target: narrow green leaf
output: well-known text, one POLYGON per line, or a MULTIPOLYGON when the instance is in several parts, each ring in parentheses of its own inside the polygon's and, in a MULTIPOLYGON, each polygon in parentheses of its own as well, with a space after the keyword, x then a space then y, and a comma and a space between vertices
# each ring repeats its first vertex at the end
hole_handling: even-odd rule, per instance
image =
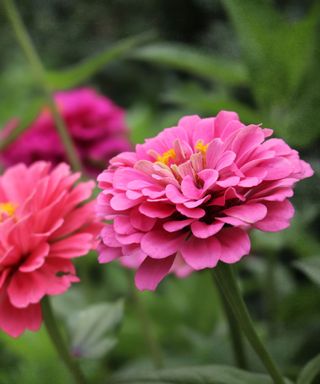
POLYGON ((318 355, 308 362, 299 375, 297 382, 297 384, 310 384, 314 382, 314 381, 320 373, 320 354, 318 354, 318 355))
POLYGON ((113 45, 113 46, 94 56, 86 59, 82 62, 67 69, 51 71, 47 72, 47 80, 53 89, 66 89, 71 88, 80 84, 87 80, 92 76, 111 62, 120 58, 126 55, 134 48, 148 41, 154 37, 154 33, 146 33, 127 38, 120 41, 113 45))
POLYGON ((141 143, 145 140, 146 136, 151 136, 156 134, 155 121, 155 116, 154 112, 151 107, 151 106, 145 103, 134 104, 130 109, 127 110, 127 121, 130 128, 130 138, 133 143, 141 143))
POLYGON ((251 85, 256 98, 260 106, 269 113, 270 105, 286 104, 294 91, 300 84, 312 61, 317 32, 317 23, 319 19, 319 5, 314 7, 306 17, 298 21, 286 21, 271 3, 266 0, 222 0, 230 15, 238 34, 249 70, 251 85))
POLYGON ((315 283, 315 284, 320 285, 320 256, 315 256, 317 257, 309 257, 305 259, 294 262, 294 266, 304 273, 309 279, 315 283))
POLYGON ((113 304, 106 303, 95 304, 75 314, 70 317, 69 325, 71 336, 71 346, 73 354, 79 357, 90 358, 98 358, 102 356, 111 349, 113 348, 117 341, 113 335, 107 337, 106 334, 112 333, 119 324, 123 316, 123 301, 119 301, 113 304))
POLYGON ((130 371, 125 373, 121 373, 115 376, 110 382, 110 384, 272 384, 273 382, 267 375, 249 372, 228 366, 212 365, 214 366, 202 366, 166 369, 150 372, 134 372, 130 371))
POLYGON ((246 84, 247 80, 247 73, 245 68, 241 63, 215 56, 211 54, 205 53, 181 44, 159 43, 139 48, 134 51, 130 54, 130 57, 136 59, 167 66, 171 68, 183 71, 214 81, 218 81, 230 85, 237 85, 246 84))
POLYGON ((261 118, 255 110, 226 94, 220 93, 215 93, 204 89, 193 83, 187 84, 179 88, 174 89, 165 94, 163 98, 167 102, 174 103, 182 107, 187 110, 187 113, 198 114, 210 116, 217 114, 219 111, 224 110, 236 111, 239 115, 241 120, 248 123, 262 123, 261 118))

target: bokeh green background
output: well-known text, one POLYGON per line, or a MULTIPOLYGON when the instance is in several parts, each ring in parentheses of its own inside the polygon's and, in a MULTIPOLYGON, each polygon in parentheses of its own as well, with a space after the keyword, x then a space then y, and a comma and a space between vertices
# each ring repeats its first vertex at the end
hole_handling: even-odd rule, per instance
MULTIPOLYGON (((294 200, 297 212, 290 229, 277 234, 252 232, 253 250, 238 266, 242 287, 260 333, 284 372, 293 379, 305 363, 319 352, 320 330, 319 166, 320 110, 320 5, 318 1, 220 0, 19 0, 17 4, 46 68, 50 69, 52 85, 57 89, 79 86, 92 86, 109 96, 126 109, 133 142, 141 142, 161 129, 175 124, 185 114, 215 115, 220 109, 236 110, 244 122, 260 123, 275 130, 275 135, 282 137, 301 152, 301 156, 311 163, 316 172, 315 176, 298 186, 294 200), (115 51, 113 60, 105 60, 95 68, 89 58, 120 43, 125 45, 121 52, 115 51), (63 70, 87 59, 89 71, 84 71, 79 78, 63 70), (139 44, 124 42, 138 35, 139 44)), ((139 294, 153 320, 153 331, 162 346, 167 366, 213 364, 234 364, 226 325, 209 273, 204 271, 181 281, 171 276, 164 281, 157 292, 139 294)), ((112 302, 125 297, 125 313, 122 321, 112 335, 118 339, 117 345, 99 359, 82 359, 81 364, 97 383, 103 383, 108 373, 122 369, 136 369, 151 366, 150 355, 143 338, 141 323, 129 290, 127 273, 116 264, 97 266, 96 255, 92 254, 77 262, 83 284, 73 287, 67 295, 57 298, 54 302, 63 323, 73 323, 74 313, 93 303, 112 302)), ((0 383, 46 384, 70 383, 68 374, 57 358, 43 330, 36 334, 27 333, 16 341, 0 333, 0 383)), ((28 121, 35 115, 40 93, 1 8, 0 15, 0 127, 13 116, 21 116, 28 121)), ((250 353, 251 370, 263 371, 257 359, 250 353)))

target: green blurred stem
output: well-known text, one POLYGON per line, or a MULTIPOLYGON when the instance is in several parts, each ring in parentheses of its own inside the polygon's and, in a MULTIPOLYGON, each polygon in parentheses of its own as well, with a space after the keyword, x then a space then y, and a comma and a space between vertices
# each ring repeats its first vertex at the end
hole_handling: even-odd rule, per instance
POLYGON ((239 288, 231 265, 223 263, 219 263, 217 267, 212 270, 213 276, 217 284, 218 284, 234 315, 252 347, 269 373, 273 380, 274 384, 286 384, 278 368, 259 337, 255 330, 253 322, 243 299, 239 288))
POLYGON ((65 149, 67 157, 72 167, 76 171, 81 171, 81 164, 77 152, 55 102, 53 96, 53 92, 47 81, 46 75, 46 71, 36 50, 25 26, 17 8, 13 0, 3 0, 3 4, 8 18, 15 33, 17 40, 27 59, 42 90, 46 99, 56 125, 57 130, 65 149))
POLYGON ((157 339, 153 331, 152 321, 151 320, 148 312, 140 296, 138 291, 133 283, 132 274, 127 270, 128 282, 131 296, 133 300, 138 315, 143 336, 144 336, 145 342, 149 350, 155 368, 159 369, 164 367, 162 352, 157 339))
POLYGON ((248 367, 247 356, 246 356, 244 343, 241 329, 238 322, 233 313, 228 301, 227 301, 219 284, 216 283, 216 286, 219 293, 220 299, 228 324, 234 356, 235 361, 238 367, 247 371, 248 367))
POLYGON ((78 365, 72 357, 67 347, 59 330, 56 319, 53 312, 50 301, 49 297, 45 297, 41 302, 42 308, 43 319, 49 336, 60 358, 64 363, 68 369, 76 384, 85 384, 86 380, 83 374, 78 365))
POLYGON ((266 313, 268 321, 268 330, 270 336, 274 336, 277 332, 278 320, 277 316, 278 310, 278 299, 276 289, 275 290, 276 284, 275 278, 276 268, 276 261, 274 252, 268 252, 267 256, 266 277, 264 291, 266 309, 266 313))

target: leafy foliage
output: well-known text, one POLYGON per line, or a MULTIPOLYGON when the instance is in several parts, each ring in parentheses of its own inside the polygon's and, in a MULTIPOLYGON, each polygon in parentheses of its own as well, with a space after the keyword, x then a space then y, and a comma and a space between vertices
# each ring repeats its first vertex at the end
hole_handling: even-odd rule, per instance
POLYGON ((113 384, 183 384, 271 384, 272 380, 265 375, 246 372, 238 369, 226 366, 203 366, 199 367, 187 367, 171 369, 148 373, 137 373, 131 372, 117 376, 110 382, 113 384))

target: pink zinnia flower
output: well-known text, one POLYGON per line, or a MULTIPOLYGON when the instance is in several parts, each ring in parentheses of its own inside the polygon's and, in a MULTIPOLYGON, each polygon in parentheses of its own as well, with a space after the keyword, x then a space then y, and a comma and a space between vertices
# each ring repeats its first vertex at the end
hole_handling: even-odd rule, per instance
MULTIPOLYGON (((98 94, 94 89, 84 88, 63 92, 55 93, 55 99, 59 109, 77 149, 86 170, 92 174, 97 175, 103 168, 109 159, 119 153, 130 149, 127 126, 125 120, 124 110, 119 107, 106 97, 98 94)), ((56 164, 67 160, 63 146, 55 128, 55 123, 47 107, 40 114, 27 130, 11 145, 1 154, 0 158, 6 167, 22 162, 28 165, 38 160, 45 160, 56 164)), ((14 119, 7 124, 2 135, 9 134, 16 126, 18 119, 14 119)))
POLYGON ((95 245, 97 236, 101 228, 94 211, 94 202, 85 202, 91 195, 94 185, 93 181, 75 184, 80 175, 70 173, 68 165, 62 164, 51 170, 51 164, 44 162, 38 162, 28 168, 21 164, 8 169, 0 178, 0 328, 12 336, 17 337, 27 329, 35 331, 39 329, 42 320, 40 302, 45 295, 56 295, 61 294, 67 290, 73 282, 79 281, 71 259, 87 254, 95 245))
POLYGON ((145 144, 137 145, 135 152, 122 153, 111 160, 109 168, 97 177, 102 191, 98 198, 98 209, 101 216, 114 222, 105 226, 101 233, 100 262, 108 262, 117 258, 129 260, 139 259, 140 264, 135 278, 138 289, 155 289, 159 282, 179 263, 195 270, 215 267, 218 262, 235 263, 250 252, 249 229, 254 228, 264 231, 279 231, 288 227, 295 210, 288 199, 293 195, 293 186, 298 180, 311 176, 313 172, 310 166, 299 158, 297 151, 293 150, 281 139, 267 139, 273 132, 269 129, 263 129, 258 125, 245 125, 240 122, 237 113, 221 111, 215 118, 202 119, 198 116, 188 116, 181 119, 176 127, 166 129, 154 138, 146 140, 145 144))

